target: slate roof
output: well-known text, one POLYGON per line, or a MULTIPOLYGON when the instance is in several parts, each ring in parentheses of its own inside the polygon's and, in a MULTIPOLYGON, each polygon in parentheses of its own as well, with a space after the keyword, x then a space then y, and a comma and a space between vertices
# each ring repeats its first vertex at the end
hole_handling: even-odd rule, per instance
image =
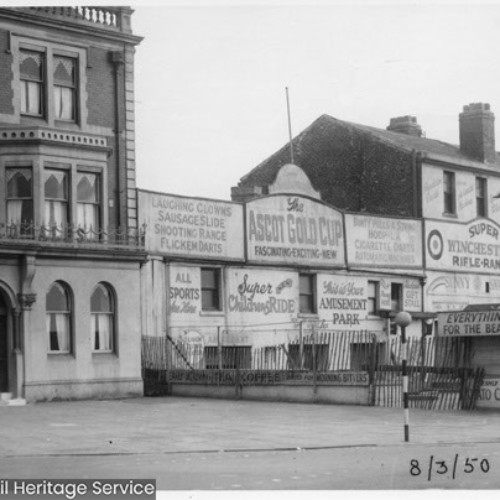
MULTIPOLYGON (((395 132, 341 120, 335 118, 325 113, 293 139, 294 150, 298 158, 309 155, 309 145, 316 135, 321 131, 323 136, 325 130, 340 126, 369 135, 373 138, 401 150, 408 152, 416 151, 422 153, 423 156, 432 157, 453 163, 465 164, 469 166, 492 170, 498 172, 500 165, 500 156, 497 152, 496 165, 491 165, 477 161, 461 152, 459 146, 447 143, 442 141, 395 132)), ((277 171, 283 164, 286 157, 289 162, 289 145, 287 144, 278 151, 266 159, 240 179, 239 186, 265 185, 274 181, 277 171)))

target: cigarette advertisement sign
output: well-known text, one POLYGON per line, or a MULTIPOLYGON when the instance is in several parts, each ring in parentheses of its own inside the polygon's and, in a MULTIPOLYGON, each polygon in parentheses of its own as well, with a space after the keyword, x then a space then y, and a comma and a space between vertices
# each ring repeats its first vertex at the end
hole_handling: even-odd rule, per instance
POLYGON ((346 231, 349 236, 347 240, 347 260, 349 265, 360 265, 388 267, 422 267, 421 228, 421 222, 419 221, 368 216, 349 214, 345 215, 346 231))
POLYGON ((467 224, 435 222, 426 221, 426 247, 427 267, 431 269, 494 274, 500 274, 500 226, 490 219, 477 219, 467 224))
POLYGON ((240 204, 197 198, 190 198, 142 191, 138 191, 139 207, 139 221, 146 224, 146 236, 145 245, 147 251, 160 255, 191 257, 210 259, 223 259, 243 260, 244 256, 243 239, 243 208, 240 204))
POLYGON ((442 312, 437 314, 438 318, 438 323, 437 336, 457 337, 469 336, 485 336, 500 335, 500 310, 486 310, 484 311, 470 311, 448 312, 442 312))
POLYGON ((344 253, 344 243, 342 214, 336 210, 312 199, 295 196, 278 195, 252 201, 246 204, 246 235, 249 261, 264 263, 345 266, 344 253))

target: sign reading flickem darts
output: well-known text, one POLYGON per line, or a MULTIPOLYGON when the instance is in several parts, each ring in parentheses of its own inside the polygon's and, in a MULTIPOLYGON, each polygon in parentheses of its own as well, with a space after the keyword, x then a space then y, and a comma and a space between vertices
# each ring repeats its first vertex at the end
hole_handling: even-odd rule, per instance
POLYGON ((490 219, 478 219, 465 224, 458 223, 426 222, 426 244, 427 266, 430 269, 483 272, 500 274, 500 226, 490 219))

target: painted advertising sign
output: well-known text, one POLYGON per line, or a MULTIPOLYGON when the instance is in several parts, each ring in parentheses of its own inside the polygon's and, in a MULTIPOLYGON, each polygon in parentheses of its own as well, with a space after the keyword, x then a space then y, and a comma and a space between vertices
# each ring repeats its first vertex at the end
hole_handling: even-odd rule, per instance
POLYGON ((349 265, 392 267, 422 267, 421 228, 421 222, 418 221, 359 215, 346 214, 345 218, 347 237, 347 260, 349 265))
MULTIPOLYGON (((297 274, 292 272, 262 270, 254 269, 229 269, 227 273, 227 308, 229 314, 239 318, 244 323, 249 321, 257 323, 275 321, 289 321, 298 313, 297 296, 297 274)), ((233 321, 240 322, 235 319, 233 321)))
POLYGON ((322 318, 327 317, 333 324, 333 329, 339 326, 348 327, 359 325, 367 317, 368 311, 367 284, 366 278, 348 277, 343 278, 336 276, 318 275, 318 307, 319 313, 322 318))
POLYGON ((169 280, 170 285, 168 289, 169 312, 171 314, 184 316, 198 314, 201 309, 201 280, 199 268, 182 266, 173 266, 169 268, 169 280))
POLYGON ((238 204, 213 200, 183 197, 142 191, 138 191, 139 209, 139 221, 146 224, 146 238, 145 242, 146 250, 154 254, 211 259, 222 259, 243 260, 244 256, 243 239, 243 207, 238 204))
POLYGON ((466 224, 437 222, 426 222, 426 245, 427 267, 431 269, 496 274, 500 274, 500 226, 490 219, 477 219, 466 224))
POLYGON ((315 265, 344 266, 344 243, 342 214, 338 211, 319 202, 306 198, 294 196, 277 195, 249 202, 246 207, 246 233, 249 260, 254 262, 315 265))
POLYGON ((485 378, 481 386, 477 403, 477 408, 491 408, 500 409, 500 378, 485 378))
POLYGON ((437 334, 440 336, 457 337, 470 336, 485 336, 500 335, 500 310, 490 310, 478 311, 473 310, 469 311, 447 312, 437 313, 438 319, 438 325, 437 334))

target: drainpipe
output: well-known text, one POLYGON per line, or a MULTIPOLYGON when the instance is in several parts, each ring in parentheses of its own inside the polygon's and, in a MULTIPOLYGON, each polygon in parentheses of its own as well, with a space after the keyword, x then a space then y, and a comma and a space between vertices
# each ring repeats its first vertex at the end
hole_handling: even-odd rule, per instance
POLYGON ((115 102, 115 132, 116 150, 115 154, 116 160, 116 182, 117 202, 116 211, 118 226, 122 231, 126 226, 122 209, 122 192, 126 192, 122 184, 121 175, 121 143, 122 145, 121 136, 122 131, 121 128, 122 115, 120 106, 122 91, 122 87, 120 79, 120 72, 121 68, 125 63, 125 56, 123 51, 112 51, 110 54, 110 59, 114 66, 114 80, 115 102))

